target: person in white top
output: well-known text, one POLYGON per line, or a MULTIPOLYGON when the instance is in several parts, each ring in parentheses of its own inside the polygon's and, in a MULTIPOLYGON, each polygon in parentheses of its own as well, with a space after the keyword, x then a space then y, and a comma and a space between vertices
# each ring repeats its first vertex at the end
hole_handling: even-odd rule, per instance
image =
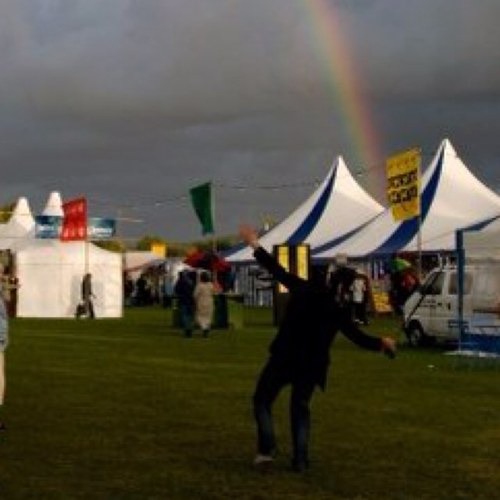
POLYGON ((199 278, 199 282, 196 284, 193 295, 195 302, 195 320, 201 329, 204 337, 208 337, 208 334, 211 327, 214 308, 214 285, 210 280, 210 276, 208 272, 202 272, 199 278))
POLYGON ((357 273, 355 278, 352 284, 351 288, 353 307, 353 315, 355 321, 365 325, 369 322, 367 320, 366 309, 367 285, 365 276, 359 273, 357 273))

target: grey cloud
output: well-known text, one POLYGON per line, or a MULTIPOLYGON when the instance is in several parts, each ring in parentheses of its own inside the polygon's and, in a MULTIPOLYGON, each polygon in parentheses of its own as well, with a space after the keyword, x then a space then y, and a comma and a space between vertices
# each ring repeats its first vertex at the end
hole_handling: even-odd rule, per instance
MULTIPOLYGON (((323 178, 334 156, 341 153, 353 170, 373 168, 373 175, 362 178, 380 199, 381 169, 358 164, 359 151, 349 131, 343 103, 331 88, 335 72, 326 43, 310 9, 313 3, 279 0, 0 0, 0 157, 3 181, 2 198, 28 194, 39 207, 51 189, 60 189, 64 197, 87 193, 95 211, 108 210, 114 214, 121 206, 146 222, 122 228, 128 233, 161 232, 178 239, 196 236, 198 227, 185 196, 192 184, 210 179, 220 185, 302 183, 302 188, 272 191, 218 189, 218 217, 222 233, 235 229, 239 217, 258 219, 263 212, 282 217, 310 194, 314 180, 323 178)), ((324 0, 341 24, 346 49, 351 55, 369 106, 366 111, 379 135, 381 154, 418 142, 429 152, 447 135, 483 180, 498 187, 499 132, 500 38, 496 25, 500 12, 498 0, 390 0, 356 1, 324 0)))

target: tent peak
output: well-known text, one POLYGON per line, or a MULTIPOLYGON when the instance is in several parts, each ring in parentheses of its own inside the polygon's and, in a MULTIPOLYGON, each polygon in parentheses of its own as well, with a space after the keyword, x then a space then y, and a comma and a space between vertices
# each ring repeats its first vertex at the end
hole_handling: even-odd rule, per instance
POLYGON ((449 139, 450 138, 444 138, 441 143, 439 150, 439 152, 444 151, 445 154, 451 156, 457 156, 456 150, 449 139))
POLYGON ((17 202, 12 214, 14 216, 31 216, 32 214, 28 201, 26 197, 20 197, 17 201, 17 202))
POLYGON ((49 195, 44 209, 42 213, 43 215, 54 216, 62 216, 64 215, 62 207, 62 201, 61 194, 56 191, 52 191, 49 195))

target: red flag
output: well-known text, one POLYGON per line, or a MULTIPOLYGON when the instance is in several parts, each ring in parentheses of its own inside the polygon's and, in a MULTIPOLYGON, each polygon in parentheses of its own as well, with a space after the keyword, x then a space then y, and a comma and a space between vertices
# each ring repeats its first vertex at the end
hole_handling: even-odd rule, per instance
POLYGON ((60 237, 61 241, 85 240, 87 236, 87 204, 85 198, 78 198, 65 202, 62 207, 64 214, 63 222, 60 237))

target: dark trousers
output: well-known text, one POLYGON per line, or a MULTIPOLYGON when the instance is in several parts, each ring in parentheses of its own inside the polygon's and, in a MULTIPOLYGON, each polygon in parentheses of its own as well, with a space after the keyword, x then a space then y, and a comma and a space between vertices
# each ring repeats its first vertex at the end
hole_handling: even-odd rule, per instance
POLYGON ((94 319, 95 317, 95 315, 93 303, 91 298, 88 298, 84 300, 86 311, 89 317, 89 318, 94 319))
POLYGON ((286 385, 291 384, 290 409, 290 419, 293 455, 293 465, 308 465, 308 447, 310 431, 310 412, 309 405, 315 386, 314 382, 302 378, 295 375, 288 369, 279 365, 271 359, 265 366, 258 380, 253 398, 254 414, 257 427, 257 448, 259 454, 270 455, 275 451, 276 446, 272 415, 272 406, 280 392, 286 385))
POLYGON ((190 303, 186 303, 179 301, 178 305, 180 318, 180 322, 182 329, 183 327, 184 332, 187 337, 191 336, 194 324, 194 305, 190 303))

